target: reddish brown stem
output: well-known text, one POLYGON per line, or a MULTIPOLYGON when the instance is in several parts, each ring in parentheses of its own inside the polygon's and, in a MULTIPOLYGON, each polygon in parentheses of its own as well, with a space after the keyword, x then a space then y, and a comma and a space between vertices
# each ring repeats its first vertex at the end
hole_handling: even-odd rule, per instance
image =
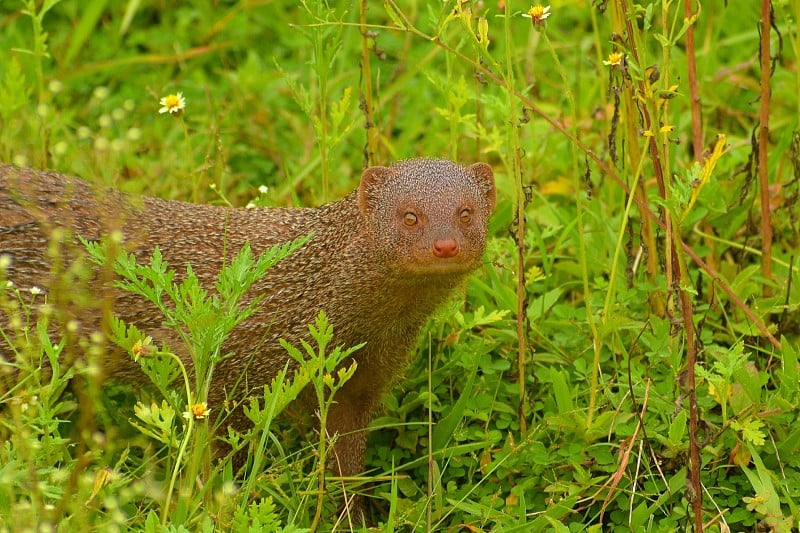
MULTIPOLYGON (((666 199, 666 187, 664 179, 662 166, 657 140, 655 135, 650 135, 648 146, 650 150, 654 174, 659 190, 659 196, 666 199)), ((629 46, 631 54, 635 63, 641 67, 635 36, 631 20, 627 13, 627 5, 625 1, 619 2, 623 20, 625 21, 627 34, 629 37, 629 46)), ((640 105, 640 109, 644 122, 644 129, 651 131, 653 128, 652 119, 646 106, 640 105)), ((640 96, 646 94, 646 85, 644 79, 638 79, 637 84, 640 96)), ((667 241, 671 238, 669 228, 667 228, 667 241)))
MULTIPOLYGON (((686 386, 689 396, 689 438, 690 448, 689 475, 691 488, 690 499, 694 513, 694 532, 700 532, 704 531, 703 518, 701 473, 701 460, 697 434, 699 416, 696 399, 696 381, 695 377, 696 351, 692 298, 689 292, 683 289, 679 289, 679 294, 686 346, 686 386)), ((680 278, 680 273, 684 273, 679 260, 677 250, 673 249, 672 262, 676 278, 680 278)), ((675 236, 676 244, 684 245, 679 230, 675 230, 675 236)))
MULTIPOLYGON (((692 125, 692 144, 695 160, 699 161, 703 161, 703 145, 701 102, 698 86, 696 68, 696 58, 694 32, 694 24, 690 24, 687 30, 686 35, 687 73, 689 88, 692 125)), ((686 20, 691 20, 694 15, 692 7, 693 0, 684 0, 684 15, 686 20)))
MULTIPOLYGON (((689 467, 691 484, 693 495, 692 502, 694 513, 695 531, 703 532, 702 501, 702 494, 700 476, 700 458, 697 443, 697 414, 694 368, 696 361, 696 351, 694 343, 694 331, 692 315, 692 299, 688 292, 682 288, 684 284, 683 279, 686 272, 681 267, 681 259, 679 255, 684 244, 680 232, 680 225, 674 225, 671 215, 663 208, 661 212, 662 219, 655 220, 665 228, 668 259, 666 274, 668 287, 678 287, 686 340, 687 385, 690 397, 690 425, 689 432, 691 461, 689 467)), ((663 199, 667 200, 667 190, 659 147, 656 136, 652 134, 649 138, 649 147, 655 178, 658 186, 659 196, 663 199)), ((623 0, 618 3, 622 10, 627 32, 629 48, 634 61, 641 66, 631 19, 627 14, 627 2, 623 0)), ((654 119, 646 105, 641 105, 640 109, 644 122, 644 128, 652 132, 658 125, 653 123, 654 119)), ((639 93, 645 97, 648 93, 647 81, 642 78, 637 81, 639 93)), ((693 67, 693 57, 690 52, 690 63, 693 67)), ((693 128, 699 123, 699 118, 696 124, 693 119, 693 128)), ((692 47, 689 52, 694 50, 692 41, 692 47)))
MULTIPOLYGON (((772 241, 772 232, 769 196, 768 156, 769 118, 769 111, 771 91, 770 85, 771 71, 770 44, 770 28, 772 12, 771 0, 761 0, 761 12, 760 31, 761 35, 760 48, 761 88, 759 118, 758 167, 761 207, 762 253, 762 273, 768 284, 772 277, 772 259, 771 255, 772 241)), ((763 292, 766 297, 770 294, 770 286, 765 283, 763 292)))
POLYGON ((367 0, 361 0, 360 5, 360 16, 359 23, 361 34, 362 53, 361 62, 361 74, 363 84, 361 102, 361 106, 365 117, 366 131, 366 143, 364 149, 364 168, 375 163, 379 145, 379 132, 374 120, 373 98, 373 89, 371 76, 370 59, 369 36, 367 30, 367 21, 366 16, 368 5, 367 0))
MULTIPOLYGON (((701 468, 701 459, 697 436, 698 422, 699 418, 696 397, 696 382, 695 378, 696 348, 694 337, 693 313, 691 297, 687 291, 681 290, 680 296, 687 347, 687 378, 689 394, 689 398, 690 480, 695 497, 692 501, 695 523, 694 528, 698 533, 703 531, 702 489, 700 472, 701 468)), ((689 87, 691 115, 692 119, 692 144, 695 160, 703 161, 703 148, 701 106, 697 80, 694 33, 694 24, 689 24, 686 35, 687 73, 689 87)), ((684 0, 684 11, 685 19, 691 20, 693 16, 692 0, 684 0)), ((678 237, 682 246, 683 239, 678 237)))

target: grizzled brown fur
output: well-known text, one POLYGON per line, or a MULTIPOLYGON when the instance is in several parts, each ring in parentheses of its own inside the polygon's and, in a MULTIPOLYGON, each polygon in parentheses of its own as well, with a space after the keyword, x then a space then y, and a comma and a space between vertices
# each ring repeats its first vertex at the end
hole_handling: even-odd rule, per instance
MULTIPOLYGON (((75 178, 0 164, 0 255, 10 255, 9 279, 19 287, 49 287, 50 260, 47 251, 51 230, 61 226, 93 241, 113 228, 122 230, 126 248, 144 262, 158 245, 170 266, 181 273, 189 263, 206 288, 211 289, 223 262, 249 241, 255 253, 262 253, 268 246, 314 232, 307 245, 272 269, 249 293, 265 296, 260 311, 232 331, 223 349, 236 355, 221 362, 214 374, 209 403, 216 412, 244 371, 246 389, 257 391, 285 366, 288 356, 278 342, 279 337, 295 344, 309 339, 308 326, 323 308, 334 327, 335 343, 349 347, 365 341, 367 345, 354 354, 359 369, 338 396, 329 418, 329 431, 341 434, 335 445, 336 461, 343 476, 362 472, 366 438, 363 431, 381 397, 408 361, 408 355, 425 320, 482 261, 488 220, 495 203, 495 186, 490 166, 480 163, 466 167, 444 160, 419 159, 365 170, 358 190, 341 200, 318 208, 288 209, 237 209, 127 196, 112 190, 101 190, 75 178)), ((112 290, 113 311, 189 361, 181 342, 152 305, 136 296, 112 290)), ((113 367, 106 370, 115 378, 139 384, 145 379, 138 366, 124 357, 113 357, 113 367)), ((99 323, 96 311, 84 311, 81 321, 87 331, 99 323)), ((239 410, 225 422, 242 429, 249 423, 239 410)), ((0 354, 9 348, 0 344, 0 354)))

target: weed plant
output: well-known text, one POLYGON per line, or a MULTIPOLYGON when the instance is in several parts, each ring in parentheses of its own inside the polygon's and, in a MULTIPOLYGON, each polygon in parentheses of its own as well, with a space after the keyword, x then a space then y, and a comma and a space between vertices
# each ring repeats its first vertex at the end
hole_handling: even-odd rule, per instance
POLYGON ((253 309, 237 306, 241 279, 253 283, 286 249, 258 258, 243 249, 213 287, 200 287, 189 271, 174 272, 155 255, 146 266, 115 253, 113 235, 103 247, 90 246, 88 258, 134 293, 163 296, 165 320, 181 331, 198 358, 191 375, 133 324, 110 321, 103 335, 78 338, 64 302, 99 305, 81 265, 61 265, 52 277, 73 290, 60 296, 0 281, 3 350, 0 371, 0 531, 358 531, 353 518, 336 514, 337 503, 359 491, 367 496, 371 522, 381 531, 796 531, 800 527, 799 312, 800 84, 800 2, 575 1, 536 7, 516 1, 254 1, 195 3, 27 0, 0 4, 0 160, 73 174, 132 193, 227 205, 319 205, 355 189, 363 166, 421 155, 491 163, 497 176, 498 199, 484 268, 469 280, 464 293, 433 319, 420 339, 418 356, 373 423, 364 480, 324 480, 328 437, 277 417, 306 385, 320 395, 320 419, 351 371, 331 373, 351 347, 330 347, 331 332, 324 315, 311 327, 317 346, 285 347, 303 366, 292 376, 284 374, 250 406, 251 433, 213 436, 204 399, 225 333, 253 309), (111 341, 140 360, 154 387, 136 389, 102 380, 102 363, 111 341), (244 471, 209 453, 215 437, 248 456, 244 471))

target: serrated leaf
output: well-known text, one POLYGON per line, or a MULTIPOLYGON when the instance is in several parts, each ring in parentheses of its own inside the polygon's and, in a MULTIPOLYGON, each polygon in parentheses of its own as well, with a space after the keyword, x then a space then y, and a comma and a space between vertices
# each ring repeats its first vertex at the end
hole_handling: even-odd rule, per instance
POLYGON ((144 434, 158 441, 170 446, 176 446, 177 440, 173 425, 175 418, 175 411, 164 399, 160 406, 154 402, 148 406, 138 401, 134 408, 134 413, 142 423, 131 420, 131 424, 144 434))
POLYGON ((742 439, 746 442, 761 446, 765 445, 766 433, 760 430, 763 426, 763 422, 755 418, 750 418, 740 421, 736 420, 730 421, 731 428, 737 431, 741 434, 742 439))

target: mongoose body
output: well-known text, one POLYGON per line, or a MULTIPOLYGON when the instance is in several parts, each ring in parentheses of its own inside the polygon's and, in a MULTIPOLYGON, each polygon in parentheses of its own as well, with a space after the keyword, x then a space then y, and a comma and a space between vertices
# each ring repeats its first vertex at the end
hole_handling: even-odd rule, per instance
MULTIPOLYGON (((234 383, 245 384, 248 390, 258 392, 290 360, 278 338, 299 345, 320 310, 324 309, 334 327, 334 345, 352 346, 367 343, 352 356, 359 363, 355 375, 338 394, 327 427, 341 436, 335 443, 335 463, 343 476, 362 472, 366 438, 363 431, 383 394, 405 366, 420 329, 428 317, 482 261, 489 217, 495 203, 495 186, 490 166, 480 163, 465 167, 443 160, 414 159, 387 167, 370 167, 364 173, 358 189, 343 199, 317 208, 274 208, 236 209, 128 196, 112 190, 97 189, 79 179, 0 164, 0 254, 11 258, 8 277, 17 287, 49 288, 52 258, 47 251, 52 229, 66 227, 73 236, 96 240, 114 228, 122 231, 125 248, 145 262, 157 245, 172 268, 183 273, 188 263, 209 290, 222 266, 248 241, 256 254, 270 246, 314 232, 308 244, 272 269, 251 289, 249 297, 264 296, 258 312, 232 331, 223 348, 233 355, 215 369, 208 405, 218 413, 234 383)), ((112 290, 113 312, 169 347, 190 364, 180 341, 151 304, 136 296, 112 290)), ((137 364, 118 356, 108 374, 136 384, 146 380, 137 364)), ((97 327, 97 310, 79 318, 83 328, 97 327)), ((227 422, 240 429, 249 421, 241 412, 233 414, 227 422)), ((9 348, 0 343, 0 354, 9 348)))

